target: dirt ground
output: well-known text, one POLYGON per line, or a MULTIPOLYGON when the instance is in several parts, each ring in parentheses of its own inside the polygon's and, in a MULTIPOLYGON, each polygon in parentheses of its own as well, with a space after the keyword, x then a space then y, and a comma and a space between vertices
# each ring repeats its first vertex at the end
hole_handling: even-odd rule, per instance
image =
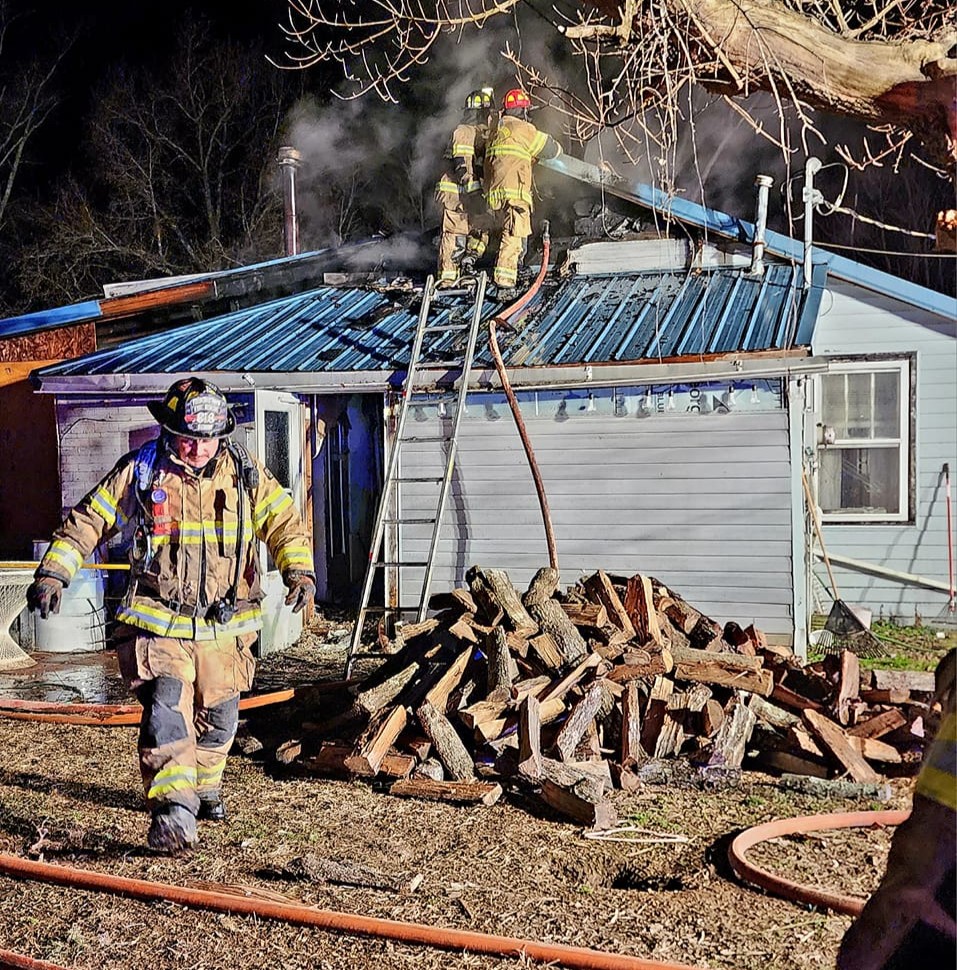
MULTIPOLYGON (((76 867, 180 885, 229 884, 332 910, 570 944, 703 967, 773 970, 833 967, 837 945, 850 919, 770 897, 735 881, 724 859, 730 837, 744 827, 772 819, 820 812, 908 806, 911 781, 898 778, 890 804, 829 801, 782 792, 769 776, 746 770, 738 783, 713 791, 679 783, 613 796, 622 823, 647 829, 647 842, 600 841, 512 791, 491 808, 467 808, 391 797, 371 784, 303 776, 262 755, 233 754, 227 769, 226 788, 230 817, 226 824, 201 823, 200 844, 192 853, 173 859, 151 854, 145 847, 147 823, 136 764, 136 729, 77 727, 0 719, 0 852, 76 867), (345 887, 277 874, 305 855, 359 863, 387 874, 417 874, 423 881, 413 893, 345 887)), ((283 968, 502 968, 534 965, 522 959, 461 954, 342 935, 242 916, 203 912, 168 903, 147 903, 0 877, 0 946, 79 970, 283 968)), ((856 830, 780 840, 754 849, 751 859, 798 881, 862 897, 874 889, 885 865, 890 831, 856 830)), ((263 661, 256 689, 271 689, 292 682, 340 676, 347 626, 322 620, 291 650, 263 661)))

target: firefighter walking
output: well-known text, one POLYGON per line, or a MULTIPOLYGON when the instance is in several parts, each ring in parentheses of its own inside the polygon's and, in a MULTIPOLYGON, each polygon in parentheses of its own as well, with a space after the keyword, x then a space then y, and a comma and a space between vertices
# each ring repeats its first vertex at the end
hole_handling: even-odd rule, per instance
POLYGON ((499 299, 510 299, 515 296, 519 265, 524 254, 528 236, 532 233, 531 216, 533 208, 533 164, 540 160, 554 158, 561 154, 561 148, 551 136, 539 130, 527 120, 527 111, 531 105, 530 97, 521 89, 512 89, 505 94, 499 125, 486 150, 485 173, 485 193, 488 206, 501 233, 493 280, 498 288, 499 299))
POLYGON ((438 251, 437 277, 440 285, 453 285, 462 273, 471 273, 477 261, 485 253, 488 241, 489 220, 482 193, 483 166, 489 127, 491 96, 488 90, 475 90, 467 96, 462 122, 454 129, 445 153, 446 167, 436 185, 435 198, 443 216, 438 251))
POLYGON ((255 664, 252 648, 263 622, 260 604, 263 598, 257 540, 264 540, 289 592, 284 602, 298 612, 315 597, 315 583, 310 538, 289 494, 257 459, 229 438, 236 424, 221 390, 206 381, 190 377, 171 386, 163 401, 147 405, 161 427, 159 438, 124 456, 66 517, 40 563, 27 596, 29 608, 43 618, 58 611, 62 592, 85 560, 101 542, 120 532, 130 541, 131 577, 118 612, 117 650, 122 676, 144 706, 138 743, 140 767, 151 816, 148 845, 159 852, 176 852, 197 842, 196 818, 220 821, 227 817, 221 793, 224 766, 238 726, 239 694, 251 687, 255 664))

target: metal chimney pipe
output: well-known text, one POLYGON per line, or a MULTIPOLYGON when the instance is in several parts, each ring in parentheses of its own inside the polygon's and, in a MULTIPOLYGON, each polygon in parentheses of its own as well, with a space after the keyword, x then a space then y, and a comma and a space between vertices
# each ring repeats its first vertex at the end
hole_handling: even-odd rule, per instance
POLYGON ((766 227, 769 195, 770 188, 773 183, 773 177, 765 175, 758 175, 755 180, 755 185, 758 187, 752 258, 750 273, 757 276, 762 276, 764 272, 764 260, 766 227))
POLYGON ((283 226, 284 251, 286 256, 293 256, 299 254, 299 233, 296 197, 296 173, 301 161, 301 152, 290 146, 279 147, 277 160, 281 170, 282 176, 284 221, 283 226))
POLYGON ((805 169, 805 180, 803 190, 804 214, 804 249, 803 272, 804 276, 803 287, 806 290, 810 288, 813 268, 813 218, 814 206, 823 201, 823 195, 819 190, 815 189, 813 184, 814 176, 822 167, 822 161, 812 155, 806 160, 805 169))

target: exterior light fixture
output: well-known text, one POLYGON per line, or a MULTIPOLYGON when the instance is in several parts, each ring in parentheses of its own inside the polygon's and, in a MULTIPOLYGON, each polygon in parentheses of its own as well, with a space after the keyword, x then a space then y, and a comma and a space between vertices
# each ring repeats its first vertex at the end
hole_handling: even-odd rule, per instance
POLYGON ((760 398, 757 386, 753 383, 750 390, 750 404, 756 404, 760 403, 760 398))
POLYGON ((676 407, 674 389, 673 387, 668 390, 667 410, 674 411, 676 407))
POLYGON ((438 404, 438 417, 443 418, 447 417, 447 410, 446 405, 444 401, 440 401, 438 404))
POLYGON ((589 392, 586 406, 585 410, 590 413, 596 411, 596 405, 595 398, 593 393, 589 392))

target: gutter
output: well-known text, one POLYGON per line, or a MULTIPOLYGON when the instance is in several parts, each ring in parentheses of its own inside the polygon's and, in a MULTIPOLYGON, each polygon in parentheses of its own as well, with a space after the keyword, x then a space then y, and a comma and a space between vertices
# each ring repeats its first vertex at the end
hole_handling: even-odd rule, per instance
MULTIPOLYGON (((695 357, 659 363, 620 363, 508 368, 508 379, 514 388, 537 390, 687 382, 732 381, 825 373, 829 367, 828 359, 783 352, 777 355, 727 355, 710 361, 695 357)), ((406 371, 320 372, 215 372, 193 371, 195 375, 212 381, 224 391, 249 393, 254 390, 274 390, 295 393, 380 393, 399 390, 406 371)), ((140 394, 155 395, 165 393, 174 374, 43 375, 42 371, 33 371, 32 379, 38 391, 67 397, 116 395, 126 398, 140 394)), ((502 386, 493 367, 473 368, 469 376, 469 386, 473 392, 498 390, 502 386)), ((447 385, 458 378, 458 373, 447 369, 430 371, 424 367, 418 372, 435 387, 447 385)))
MULTIPOLYGON (((912 585, 940 591, 947 593, 951 592, 950 586, 946 583, 911 573, 896 570, 876 564, 839 555, 828 551, 827 558, 834 564, 843 566, 849 569, 890 579, 905 585, 912 585)), ((814 547, 814 555, 819 559, 824 560, 824 554, 820 548, 814 547)))

